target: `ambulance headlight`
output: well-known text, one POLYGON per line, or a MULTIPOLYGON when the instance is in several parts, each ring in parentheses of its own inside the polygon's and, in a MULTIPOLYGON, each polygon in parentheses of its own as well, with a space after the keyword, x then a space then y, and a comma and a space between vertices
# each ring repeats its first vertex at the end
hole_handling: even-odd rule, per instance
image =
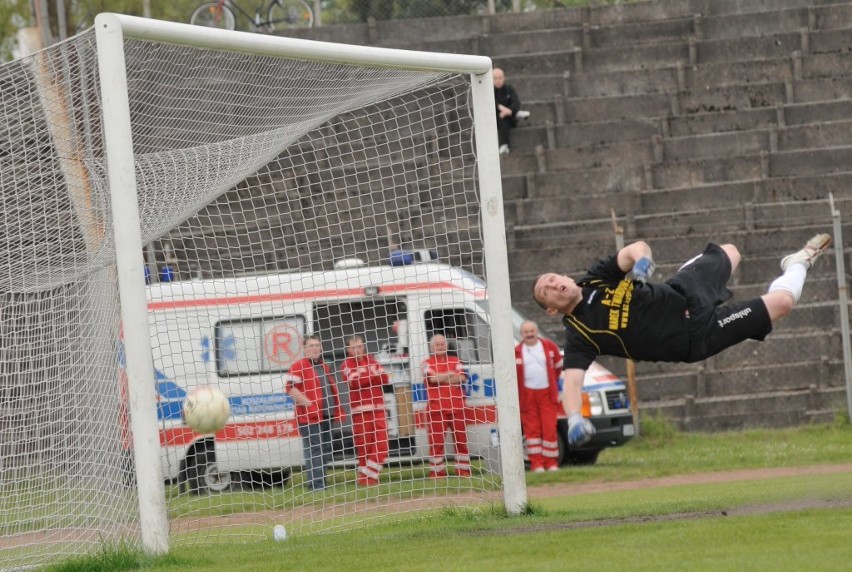
POLYGON ((603 415, 604 411, 603 403, 599 392, 591 392, 588 394, 589 398, 589 404, 591 416, 598 416, 603 415))

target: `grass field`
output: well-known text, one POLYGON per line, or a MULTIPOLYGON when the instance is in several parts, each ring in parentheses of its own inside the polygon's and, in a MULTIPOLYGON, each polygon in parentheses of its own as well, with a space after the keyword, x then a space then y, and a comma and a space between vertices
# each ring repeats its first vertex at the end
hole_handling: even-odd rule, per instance
POLYGON ((527 515, 509 518, 498 505, 469 509, 446 508, 352 531, 294 537, 285 542, 219 543, 200 547, 177 547, 166 557, 149 560, 130 551, 111 551, 99 557, 68 562, 52 570, 255 570, 546 570, 620 568, 632 570, 839 570, 852 568, 852 550, 848 542, 852 521, 852 440, 852 427, 844 423, 779 431, 755 431, 707 435, 678 433, 663 423, 643 423, 643 436, 622 448, 605 451, 596 466, 567 468, 557 473, 528 475, 530 507, 527 515))

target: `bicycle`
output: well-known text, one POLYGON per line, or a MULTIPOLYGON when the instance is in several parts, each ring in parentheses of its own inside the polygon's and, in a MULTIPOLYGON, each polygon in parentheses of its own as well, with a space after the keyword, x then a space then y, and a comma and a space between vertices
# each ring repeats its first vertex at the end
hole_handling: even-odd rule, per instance
POLYGON ((230 30, 235 30, 237 26, 237 12, 250 21, 252 29, 271 31, 276 30, 276 25, 280 29, 308 28, 313 26, 314 16, 311 6, 305 0, 270 0, 266 10, 266 20, 262 19, 261 14, 264 8, 263 4, 257 8, 253 16, 233 0, 218 0, 201 3, 193 12, 190 18, 190 24, 230 30))

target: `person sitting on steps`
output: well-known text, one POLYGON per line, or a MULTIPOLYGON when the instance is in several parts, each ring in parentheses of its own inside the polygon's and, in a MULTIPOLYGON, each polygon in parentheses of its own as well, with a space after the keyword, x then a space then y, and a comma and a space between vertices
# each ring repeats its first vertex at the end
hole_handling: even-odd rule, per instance
POLYGON ((508 154, 510 150, 510 133, 511 129, 517 126, 518 116, 520 109, 521 101, 514 87, 505 82, 505 74, 501 68, 494 68, 492 72, 493 76, 494 91, 496 106, 499 150, 500 154, 508 154))

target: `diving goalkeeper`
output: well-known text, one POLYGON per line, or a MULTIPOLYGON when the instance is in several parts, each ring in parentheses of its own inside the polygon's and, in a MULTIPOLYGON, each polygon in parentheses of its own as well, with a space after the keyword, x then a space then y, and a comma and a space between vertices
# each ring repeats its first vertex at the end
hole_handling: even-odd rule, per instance
POLYGON ((782 275, 771 283, 766 294, 752 299, 723 305, 732 295, 726 284, 740 263, 740 253, 733 244, 709 244, 703 253, 686 262, 672 277, 660 284, 649 283, 655 269, 650 245, 641 241, 630 244, 613 255, 596 262, 579 281, 553 273, 541 274, 535 282, 533 292, 535 300, 550 315, 562 314, 566 330, 563 403, 569 422, 568 440, 570 445, 581 446, 594 436, 594 426, 581 415, 581 391, 586 370, 598 355, 613 355, 641 361, 694 362, 703 360, 747 339, 762 341, 772 330, 772 323, 789 314, 800 298, 808 270, 832 242, 829 234, 817 234, 802 249, 783 258, 781 262, 782 275), (625 278, 632 270, 633 280, 625 278))

